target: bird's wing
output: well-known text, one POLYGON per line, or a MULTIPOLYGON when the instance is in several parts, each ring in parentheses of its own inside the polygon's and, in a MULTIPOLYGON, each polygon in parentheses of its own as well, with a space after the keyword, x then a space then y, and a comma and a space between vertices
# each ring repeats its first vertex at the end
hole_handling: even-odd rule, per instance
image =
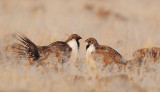
POLYGON ((112 48, 108 46, 101 45, 96 48, 97 49, 97 53, 98 52, 104 53, 116 56, 122 57, 121 54, 120 54, 115 50, 112 48))
POLYGON ((55 42, 49 45, 49 48, 50 46, 53 50, 62 51, 67 52, 65 51, 69 52, 73 50, 71 48, 66 42, 58 41, 56 42, 55 42))
POLYGON ((103 61, 106 63, 114 62, 119 63, 123 62, 121 61, 122 59, 122 57, 117 51, 110 47, 108 46, 100 45, 98 46, 97 46, 95 51, 91 53, 93 54, 91 55, 98 56, 95 58, 103 58, 103 61))
POLYGON ((66 42, 58 41, 56 42, 55 42, 49 45, 49 46, 51 49, 51 53, 55 53, 53 54, 57 57, 58 61, 63 59, 63 61, 68 61, 69 57, 70 59, 72 49, 71 48, 66 42))

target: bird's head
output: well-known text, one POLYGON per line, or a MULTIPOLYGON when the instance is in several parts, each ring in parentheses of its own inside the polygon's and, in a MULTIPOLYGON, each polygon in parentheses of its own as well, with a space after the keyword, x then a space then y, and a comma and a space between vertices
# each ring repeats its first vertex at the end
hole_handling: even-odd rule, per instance
POLYGON ((88 45, 86 47, 87 50, 91 45, 95 47, 95 46, 99 45, 96 39, 94 38, 89 38, 86 40, 84 41, 88 43, 88 45))
POLYGON ((86 40, 84 41, 88 43, 88 45, 93 45, 91 44, 95 45, 98 45, 98 43, 96 39, 94 38, 89 38, 86 40))
POLYGON ((74 39, 74 40, 79 41, 81 39, 83 39, 77 34, 73 34, 70 36, 69 37, 66 42, 68 42, 74 39))
POLYGON ((77 46, 79 50, 80 45, 79 40, 82 39, 78 34, 73 34, 70 36, 69 37, 66 41, 72 49, 75 48, 77 48, 77 46))

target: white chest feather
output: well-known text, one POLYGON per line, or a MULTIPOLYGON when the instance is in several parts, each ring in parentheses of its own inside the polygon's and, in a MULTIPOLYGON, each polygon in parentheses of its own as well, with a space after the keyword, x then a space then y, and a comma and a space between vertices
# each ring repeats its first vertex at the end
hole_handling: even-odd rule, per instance
POLYGON ((72 48, 72 52, 71 57, 73 61, 73 57, 75 60, 78 52, 78 45, 76 40, 74 39, 72 39, 72 40, 68 42, 68 45, 72 48))
POLYGON ((92 68, 95 67, 95 62, 91 54, 93 54, 91 53, 95 51, 95 47, 92 43, 92 46, 91 44, 87 50, 86 54, 86 58, 91 68, 92 66, 92 68))
POLYGON ((72 40, 68 42, 68 44, 72 49, 73 52, 78 52, 78 45, 75 39, 72 39, 72 40))
POLYGON ((95 51, 95 48, 93 44, 92 45, 91 44, 87 50, 87 54, 90 54, 95 51))
POLYGON ((90 57, 91 59, 91 53, 95 51, 95 47, 92 43, 92 46, 91 44, 87 50, 86 55, 88 57, 85 57, 89 60, 90 57))

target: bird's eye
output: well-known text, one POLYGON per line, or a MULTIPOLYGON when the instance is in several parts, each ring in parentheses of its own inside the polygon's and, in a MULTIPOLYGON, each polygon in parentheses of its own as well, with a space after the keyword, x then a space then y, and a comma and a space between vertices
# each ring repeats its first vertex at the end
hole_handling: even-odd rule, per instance
POLYGON ((88 43, 92 43, 90 40, 88 43))

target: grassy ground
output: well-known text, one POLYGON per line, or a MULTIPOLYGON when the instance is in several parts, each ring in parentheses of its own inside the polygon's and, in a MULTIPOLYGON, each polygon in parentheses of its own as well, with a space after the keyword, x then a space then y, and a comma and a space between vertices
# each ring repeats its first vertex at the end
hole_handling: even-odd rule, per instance
POLYGON ((31 91, 35 91, 39 92, 44 91, 55 91, 59 92, 63 91, 68 92, 73 91, 82 92, 80 91, 93 92, 118 92, 148 92, 152 91, 155 92, 159 92, 160 88, 160 63, 153 64, 149 63, 140 67, 135 67, 131 70, 127 69, 118 70, 117 66, 110 65, 103 71, 99 69, 95 70, 92 70, 87 67, 87 61, 84 60, 85 56, 85 45, 84 40, 90 37, 95 37, 100 44, 108 45, 112 47, 122 54, 123 57, 127 60, 132 59, 132 53, 137 49, 147 47, 156 47, 160 46, 160 11, 159 13, 160 5, 160 0, 92 0, 92 1, 88 0, 0 0, 0 91, 22 91, 26 92, 31 91), (19 60, 11 53, 10 46, 17 40, 13 38, 17 32, 22 33, 26 35, 34 42, 38 45, 47 45, 55 41, 60 40, 64 40, 67 38, 66 34, 76 33, 82 36, 81 45, 79 53, 79 60, 78 62, 80 67, 76 68, 66 67, 65 71, 55 72, 52 66, 42 66, 38 67, 32 66, 25 66, 26 60, 19 60), (18 65, 17 62, 21 62, 18 65))

